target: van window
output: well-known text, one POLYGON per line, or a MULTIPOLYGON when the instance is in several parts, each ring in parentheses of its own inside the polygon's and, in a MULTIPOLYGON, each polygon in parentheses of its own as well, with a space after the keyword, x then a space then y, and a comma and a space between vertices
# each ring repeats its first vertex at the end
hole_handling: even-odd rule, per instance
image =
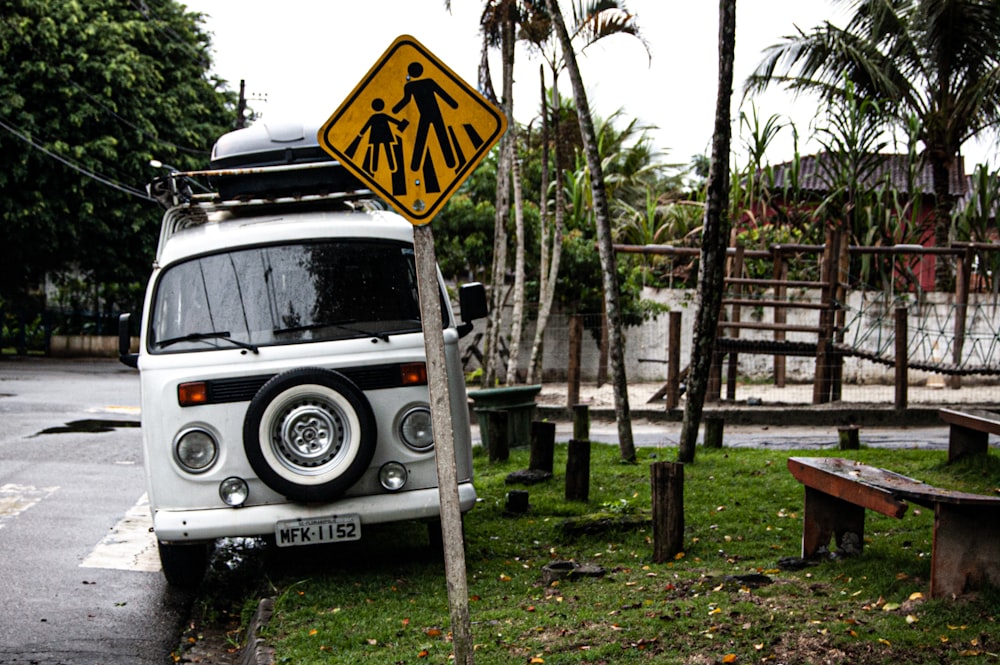
POLYGON ((415 265, 412 246, 386 241, 350 241, 338 240, 245 248, 196 258, 168 267, 161 275, 155 293, 152 311, 150 353, 162 353, 229 348, 243 344, 259 346, 299 343, 414 332, 421 329, 415 265))

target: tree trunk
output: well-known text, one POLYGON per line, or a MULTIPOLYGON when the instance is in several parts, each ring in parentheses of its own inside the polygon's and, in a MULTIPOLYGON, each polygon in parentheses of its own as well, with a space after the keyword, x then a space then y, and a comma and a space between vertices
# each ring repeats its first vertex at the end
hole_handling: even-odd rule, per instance
MULTIPOLYGON (((952 168, 957 168, 956 159, 944 156, 948 154, 946 148, 936 149, 932 146, 928 152, 931 164, 935 200, 933 216, 934 222, 934 243, 936 247, 949 247, 951 240, 951 212, 954 200, 950 190, 950 173, 952 168)), ((935 258, 935 287, 937 291, 950 292, 954 290, 953 274, 950 256, 938 255, 935 258)))
MULTIPOLYGON (((486 360, 482 383, 483 387, 488 388, 495 386, 499 382, 500 342, 502 323, 505 279, 507 268, 507 236, 506 227, 509 214, 510 177, 513 154, 512 136, 509 130, 501 139, 500 143, 497 176, 494 247, 491 289, 491 306, 487 329, 486 360)), ((512 98, 514 54, 513 21, 509 18, 504 20, 501 31, 502 39, 503 80, 502 109, 508 119, 509 127, 513 127, 513 102, 512 98)))
POLYGON ((716 111, 712 150, 712 162, 708 185, 708 195, 703 232, 699 276, 700 301, 696 317, 688 386, 678 454, 679 462, 693 462, 695 450, 714 350, 723 291, 726 252, 731 224, 728 213, 729 161, 731 134, 730 107, 731 103, 736 22, 736 0, 719 0, 719 69, 716 111))
POLYGON ((509 357, 506 385, 512 386, 517 383, 518 366, 523 326, 525 291, 525 235, 522 191, 520 179, 520 169, 517 154, 517 137, 516 130, 512 130, 510 134, 513 147, 513 158, 511 164, 511 177, 513 185, 515 222, 515 253, 514 300, 512 316, 511 342, 509 348, 509 357))
POLYGON ((542 229, 541 238, 542 247, 541 251, 539 303, 535 335, 528 367, 527 384, 534 384, 540 377, 542 359, 543 339, 554 301, 561 258, 564 216, 564 194, 559 145, 559 104, 557 86, 557 71, 553 69, 553 103, 552 131, 547 130, 548 108, 545 102, 544 74, 542 78, 543 146, 541 218, 542 229), (552 161, 554 165, 556 182, 554 208, 554 225, 549 230, 548 195, 548 136, 554 136, 552 161))
POLYGON ((609 210, 601 160, 599 155, 595 131, 584 86, 570 38, 557 0, 546 0, 546 5, 549 10, 571 80, 581 133, 591 178, 591 185, 596 222, 598 246, 602 269, 605 304, 610 325, 609 340, 615 407, 621 458, 626 461, 635 461, 635 455, 627 388, 627 380, 624 359, 624 348, 615 256, 613 249, 609 210))

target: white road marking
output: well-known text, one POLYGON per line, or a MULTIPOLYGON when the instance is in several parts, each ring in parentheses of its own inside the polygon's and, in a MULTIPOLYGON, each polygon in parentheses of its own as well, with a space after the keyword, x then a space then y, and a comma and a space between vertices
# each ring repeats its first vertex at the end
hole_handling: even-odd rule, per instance
POLYGON ((116 405, 107 405, 100 408, 92 408, 87 411, 91 413, 116 413, 137 416, 141 414, 141 410, 139 406, 116 405))
POLYGON ((143 494, 138 501, 98 544, 80 565, 81 567, 152 572, 158 572, 160 568, 156 540, 151 530, 152 523, 147 495, 143 494))
POLYGON ((39 488, 33 486, 13 484, 6 484, 0 487, 0 530, 5 526, 6 521, 17 516, 58 490, 58 486, 39 488))

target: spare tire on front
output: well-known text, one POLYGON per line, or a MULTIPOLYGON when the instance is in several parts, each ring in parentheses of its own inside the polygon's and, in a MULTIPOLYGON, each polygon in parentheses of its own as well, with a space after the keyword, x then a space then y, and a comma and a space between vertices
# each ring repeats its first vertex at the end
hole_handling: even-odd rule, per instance
POLYGON ((243 434, 246 455, 256 474, 267 486, 293 500, 308 502, 328 501, 339 497, 359 480, 373 458, 377 440, 377 427, 371 407, 361 390, 341 373, 321 368, 299 368, 275 376, 262 387, 251 401, 244 421, 243 434))

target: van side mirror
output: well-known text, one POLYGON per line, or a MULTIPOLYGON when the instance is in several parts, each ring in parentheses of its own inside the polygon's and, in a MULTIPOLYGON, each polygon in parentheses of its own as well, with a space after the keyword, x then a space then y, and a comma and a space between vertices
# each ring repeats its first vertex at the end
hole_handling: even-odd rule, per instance
POLYGON ((460 286, 459 292, 459 305, 462 324, 458 326, 459 335, 463 337, 473 330, 473 321, 488 316, 488 308, 485 288, 482 283, 475 282, 460 286))
POLYGON ((124 313, 119 316, 118 334, 119 360, 128 367, 134 368, 138 368, 138 353, 130 353, 131 347, 130 321, 131 313, 124 313))

